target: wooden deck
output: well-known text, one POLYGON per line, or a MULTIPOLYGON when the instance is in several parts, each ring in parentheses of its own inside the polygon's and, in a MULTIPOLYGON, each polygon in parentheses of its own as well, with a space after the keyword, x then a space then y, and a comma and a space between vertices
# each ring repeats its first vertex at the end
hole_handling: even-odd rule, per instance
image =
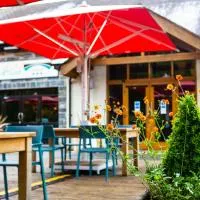
MULTIPOLYGON (((130 176, 126 177, 117 176, 115 177, 111 177, 107 183, 102 176, 94 176, 90 177, 85 175, 78 180, 74 178, 68 178, 63 181, 52 184, 48 186, 48 190, 49 200, 62 200, 60 199, 73 200, 111 200, 115 199, 116 200, 140 200, 144 194, 145 188, 141 183, 141 182, 138 178, 130 176)), ((42 192, 42 188, 37 189, 32 191, 32 200, 43 200, 42 192)), ((9 198, 12 200, 17 200, 19 196, 15 195, 9 198)))
MULTIPOLYGON (((110 176, 108 182, 105 182, 103 173, 97 176, 95 172, 93 176, 88 176, 88 172, 83 172, 78 180, 74 176, 68 177, 61 181, 48 185, 47 190, 48 190, 49 200, 59 200, 63 199, 70 200, 102 200, 130 200, 140 200, 145 193, 146 189, 145 187, 137 177, 131 176, 125 177, 121 176, 121 170, 119 167, 118 171, 118 175, 114 177, 110 176)), ((9 188, 16 188, 17 184, 17 168, 9 168, 8 176, 9 182, 9 188)), ((42 200, 43 198, 42 191, 41 187, 32 191, 32 200, 42 200)), ((3 191, 3 182, 2 169, 0 169, 0 191, 3 191)), ((40 173, 33 173, 33 182, 36 182, 40 180, 40 173)), ((16 194, 15 196, 10 197, 11 200, 15 200, 19 198, 16 194)), ((142 167, 143 165, 140 161, 138 166, 142 167)), ((47 174, 47 178, 50 176, 47 174)))

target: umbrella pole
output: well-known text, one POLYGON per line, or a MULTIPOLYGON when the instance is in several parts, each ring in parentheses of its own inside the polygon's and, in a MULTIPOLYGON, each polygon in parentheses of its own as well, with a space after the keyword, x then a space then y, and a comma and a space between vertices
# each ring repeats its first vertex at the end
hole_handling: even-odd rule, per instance
POLYGON ((89 117, 89 79, 88 74, 89 76, 88 69, 88 58, 86 55, 84 58, 82 74, 82 81, 81 79, 82 85, 82 121, 86 121, 89 117))

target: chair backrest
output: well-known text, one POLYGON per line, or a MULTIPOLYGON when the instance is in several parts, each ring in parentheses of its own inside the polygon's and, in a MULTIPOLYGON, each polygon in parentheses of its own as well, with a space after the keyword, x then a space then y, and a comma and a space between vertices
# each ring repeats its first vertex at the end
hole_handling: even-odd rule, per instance
POLYGON ((86 125, 84 126, 80 126, 79 128, 80 138, 81 138, 87 139, 85 138, 93 139, 91 138, 101 139, 106 138, 106 134, 107 134, 105 129, 102 129, 98 126, 92 126, 86 125))
POLYGON ((52 125, 44 125, 43 138, 44 139, 55 139, 55 132, 52 125))
POLYGON ((7 126, 5 131, 8 132, 36 132, 36 136, 32 138, 32 144, 40 144, 42 143, 43 127, 42 125, 30 125, 26 126, 7 126))
POLYGON ((48 118, 42 118, 41 121, 42 124, 48 124, 49 122, 48 118))

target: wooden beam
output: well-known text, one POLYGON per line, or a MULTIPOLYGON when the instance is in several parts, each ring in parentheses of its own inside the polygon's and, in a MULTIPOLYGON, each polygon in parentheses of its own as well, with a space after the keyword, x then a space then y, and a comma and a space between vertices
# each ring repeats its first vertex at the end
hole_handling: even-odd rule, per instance
POLYGON ((126 64, 143 63, 162 62, 172 61, 187 60, 193 60, 200 59, 200 52, 194 52, 190 53, 176 53, 164 54, 154 55, 136 56, 123 57, 103 58, 97 58, 92 61, 92 65, 100 65, 104 66, 105 65, 111 65, 126 64))
POLYGON ((73 58, 75 59, 70 60, 66 63, 61 66, 60 71, 62 75, 67 76, 74 78, 78 76, 78 73, 76 71, 77 64, 78 62, 78 58, 73 58))
POLYGON ((177 38, 194 47, 199 50, 200 50, 200 37, 197 35, 180 26, 173 22, 157 14, 152 11, 150 11, 153 17, 162 28, 163 30, 177 38))

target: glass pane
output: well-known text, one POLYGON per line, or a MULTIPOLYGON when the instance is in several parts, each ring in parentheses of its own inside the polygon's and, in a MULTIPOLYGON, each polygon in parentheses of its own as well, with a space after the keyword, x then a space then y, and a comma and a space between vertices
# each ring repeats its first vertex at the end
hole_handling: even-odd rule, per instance
MULTIPOLYGON (((136 123, 136 119, 135 116, 134 111, 139 111, 146 115, 146 107, 143 100, 145 96, 145 88, 147 87, 141 86, 133 86, 128 88, 129 94, 129 110, 128 108, 129 114, 129 124, 134 124, 136 123)), ((146 136, 144 130, 140 136, 140 140, 143 140, 146 136)))
POLYGON ((131 64, 130 67, 130 79, 144 78, 148 78, 148 64, 144 63, 140 64, 131 64))
POLYGON ((126 69, 127 65, 112 65, 108 67, 108 79, 111 80, 119 80, 126 79, 126 69))
POLYGON ((2 103, 3 105, 2 104, 3 110, 3 115, 8 117, 6 121, 10 123, 14 123, 18 122, 18 114, 20 111, 20 98, 18 98, 10 96, 9 97, 5 96, 3 99, 2 103))
POLYGON ((179 95, 182 96, 183 94, 183 91, 187 91, 188 91, 193 94, 196 95, 196 85, 195 81, 191 81, 193 80, 189 81, 181 81, 181 86, 183 90, 179 89, 179 95))
POLYGON ((160 135, 159 139, 160 141, 164 141, 167 139, 171 132, 171 119, 169 116, 169 114, 172 110, 172 92, 168 90, 166 90, 166 85, 160 85, 154 87, 154 92, 155 110, 159 111, 158 112, 158 117, 157 122, 156 124, 158 128, 160 128, 163 126, 164 126, 164 128, 161 132, 161 129, 160 130, 161 135, 160 135), (162 99, 168 100, 169 102, 169 104, 167 104, 163 103, 162 99))
POLYGON ((58 125, 56 124, 58 120, 58 97, 56 96, 43 96, 41 97, 42 103, 42 105, 41 116, 43 120, 44 118, 48 120, 48 122, 53 124, 58 125))
MULTIPOLYGON (((122 85, 110 85, 109 88, 109 99, 111 107, 113 108, 117 103, 118 102, 119 102, 121 106, 122 102, 122 85)), ((111 120, 113 116, 114 116, 116 115, 112 112, 110 112, 109 115, 109 121, 111 120)), ((120 124, 122 124, 122 117, 119 118, 120 124)))
POLYGON ((30 96, 32 97, 25 97, 24 100, 24 107, 23 111, 24 115, 24 122, 26 123, 30 123, 39 122, 38 110, 39 108, 39 101, 38 97, 30 96))
POLYGON ((195 74, 195 62, 193 61, 178 61, 174 62, 174 73, 175 75, 179 74, 183 76, 194 76, 195 74))
POLYGON ((161 62, 159 63, 153 63, 151 64, 152 68, 152 77, 158 78, 158 77, 162 78, 160 77, 170 77, 171 75, 171 66, 170 62, 161 62))

